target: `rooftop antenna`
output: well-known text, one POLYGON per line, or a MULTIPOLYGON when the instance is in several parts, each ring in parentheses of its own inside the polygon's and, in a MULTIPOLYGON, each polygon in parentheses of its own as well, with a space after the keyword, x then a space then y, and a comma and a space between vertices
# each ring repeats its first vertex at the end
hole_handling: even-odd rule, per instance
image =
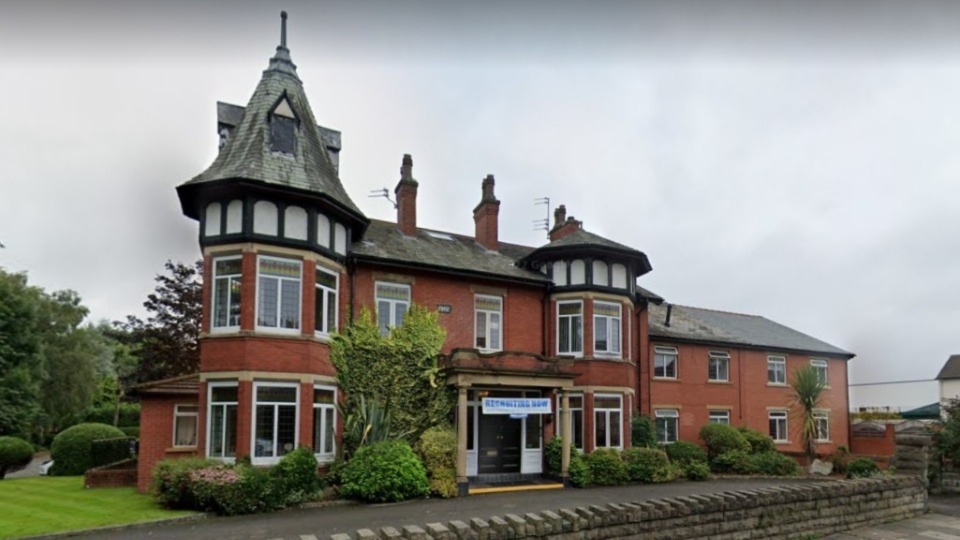
POLYGON ((540 205, 542 204, 546 205, 546 217, 543 219, 539 219, 533 220, 533 229, 545 231, 549 237, 550 208, 550 197, 542 197, 540 198, 534 199, 534 205, 540 205))
POLYGON ((368 196, 370 198, 377 198, 381 197, 384 198, 392 204, 395 209, 397 208, 397 203, 389 197, 389 189, 385 188, 372 190, 368 196))

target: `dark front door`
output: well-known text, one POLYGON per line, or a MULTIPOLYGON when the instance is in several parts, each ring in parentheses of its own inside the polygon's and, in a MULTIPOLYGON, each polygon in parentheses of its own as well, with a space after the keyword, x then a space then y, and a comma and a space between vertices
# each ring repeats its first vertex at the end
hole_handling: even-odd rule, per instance
POLYGON ((478 474, 509 473, 520 473, 521 467, 521 437, 522 419, 512 419, 507 415, 498 415, 480 414, 479 433, 478 474))

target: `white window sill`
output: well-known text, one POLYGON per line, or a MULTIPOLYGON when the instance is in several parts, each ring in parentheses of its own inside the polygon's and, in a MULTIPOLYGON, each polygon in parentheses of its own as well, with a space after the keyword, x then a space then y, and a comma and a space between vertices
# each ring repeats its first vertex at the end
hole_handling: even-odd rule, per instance
POLYGON ((785 388, 789 386, 786 383, 772 382, 768 381, 767 386, 770 387, 780 387, 785 388))
POLYGON ((240 326, 220 327, 211 327, 209 334, 221 334, 240 333, 240 326))
POLYGON ((708 379, 707 382, 709 384, 731 384, 731 382, 729 379, 725 380, 720 380, 708 379))
POLYGON ((790 444, 790 441, 788 440, 773 440, 774 444, 779 445, 785 445, 790 444))
POLYGON ((679 382, 679 378, 675 377, 654 376, 653 379, 657 381, 679 382))
POLYGON ((290 335, 300 335, 302 331, 298 328, 294 329, 281 328, 264 326, 258 326, 254 329, 259 333, 271 334, 290 335))

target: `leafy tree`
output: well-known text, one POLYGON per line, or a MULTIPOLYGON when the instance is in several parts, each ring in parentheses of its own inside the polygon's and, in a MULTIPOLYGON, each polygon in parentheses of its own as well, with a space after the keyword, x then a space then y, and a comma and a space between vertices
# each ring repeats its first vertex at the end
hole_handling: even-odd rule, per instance
POLYGON ((42 291, 27 285, 27 274, 11 274, 0 268, 0 435, 26 435, 33 421, 39 412, 39 403, 37 398, 42 367, 39 362, 40 338, 38 330, 38 306, 42 291))
POLYGON ((808 458, 808 463, 812 463, 816 456, 816 446, 817 430, 815 412, 821 405, 825 384, 818 376, 816 372, 811 366, 807 365, 796 370, 791 384, 793 404, 799 406, 800 438, 808 458))
POLYGON ((149 295, 143 305, 150 315, 145 321, 135 316, 129 316, 126 322, 119 325, 121 330, 129 332, 129 344, 139 359, 139 364, 132 378, 133 382, 144 382, 193 373, 199 369, 199 354, 198 341, 202 309, 202 260, 190 265, 168 261, 164 264, 166 273, 157 275, 155 292, 149 295))
POLYGON ((942 420, 937 423, 934 430, 934 447, 939 457, 948 459, 955 464, 960 464, 960 399, 951 399, 942 405, 943 411, 942 420))
MULTIPOLYGON (((357 415, 365 402, 375 401, 389 407, 392 415, 391 431, 406 434, 414 441, 430 427, 446 422, 454 403, 453 392, 436 378, 439 374, 437 359, 445 338, 445 331, 439 326, 436 314, 414 304, 407 313, 401 326, 394 328, 388 336, 381 336, 380 329, 369 310, 363 309, 359 318, 332 338, 331 359, 337 370, 337 379, 346 396, 342 408, 347 422, 351 415, 357 415)), ((346 453, 351 453, 360 441, 345 441, 346 453)))

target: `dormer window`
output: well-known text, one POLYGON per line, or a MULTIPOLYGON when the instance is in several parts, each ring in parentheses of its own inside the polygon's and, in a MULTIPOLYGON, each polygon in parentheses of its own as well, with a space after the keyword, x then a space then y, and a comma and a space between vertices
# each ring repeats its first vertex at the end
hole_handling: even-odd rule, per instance
POLYGON ((272 151, 293 156, 296 154, 296 139, 297 129, 299 122, 287 98, 285 93, 278 101, 269 114, 269 121, 271 134, 270 141, 272 151))

